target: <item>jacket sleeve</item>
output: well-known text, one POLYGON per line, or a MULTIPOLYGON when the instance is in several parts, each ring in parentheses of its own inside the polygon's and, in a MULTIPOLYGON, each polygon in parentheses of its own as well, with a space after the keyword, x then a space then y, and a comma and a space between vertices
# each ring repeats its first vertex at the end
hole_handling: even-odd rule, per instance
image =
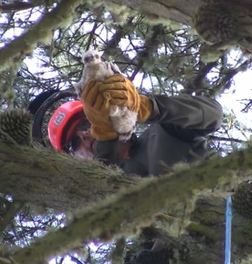
POLYGON ((171 96, 171 97, 160 95, 155 96, 151 97, 153 104, 153 113, 147 122, 158 122, 165 129, 174 136, 176 136, 184 140, 192 140, 196 137, 200 136, 204 136, 216 130, 220 127, 222 119, 222 108, 220 104, 216 101, 210 98, 202 96, 193 96, 187 95, 171 96))

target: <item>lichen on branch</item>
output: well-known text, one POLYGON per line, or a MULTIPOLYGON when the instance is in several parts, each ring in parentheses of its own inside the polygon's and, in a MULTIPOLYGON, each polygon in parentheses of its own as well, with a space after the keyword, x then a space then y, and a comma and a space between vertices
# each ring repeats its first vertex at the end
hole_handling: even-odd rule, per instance
POLYGON ((25 55, 31 52, 35 47, 38 42, 46 42, 52 35, 52 30, 58 27, 68 25, 71 21, 75 14, 75 8, 83 2, 80 0, 72 0, 70 1, 66 0, 62 0, 51 12, 46 14, 41 17, 42 18, 26 32, 9 43, 0 49, 0 62, 1 60, 0 68, 0 72, 6 69, 11 65, 16 64, 23 59, 25 55))
POLYGON ((165 208, 173 208, 174 205, 192 199, 197 192, 207 189, 213 189, 217 187, 223 191, 229 190, 231 185, 240 180, 242 181, 251 175, 252 163, 252 148, 241 151, 238 151, 224 158, 217 157, 194 167, 177 172, 171 173, 155 179, 149 178, 136 185, 120 192, 113 197, 109 197, 105 200, 98 202, 93 206, 79 211, 74 215, 72 223, 60 230, 49 234, 35 242, 32 246, 17 252, 14 257, 17 262, 24 263, 40 263, 41 259, 64 252, 81 241, 88 241, 96 238, 105 239, 111 239, 116 235, 135 230, 136 226, 151 220, 152 216, 165 208))

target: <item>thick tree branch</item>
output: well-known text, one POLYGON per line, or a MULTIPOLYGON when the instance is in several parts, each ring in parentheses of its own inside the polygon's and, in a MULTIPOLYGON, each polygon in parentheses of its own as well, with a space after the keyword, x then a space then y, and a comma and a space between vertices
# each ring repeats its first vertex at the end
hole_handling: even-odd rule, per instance
MULTIPOLYGON (((141 14, 146 15, 150 21, 161 21, 165 23, 169 23, 168 20, 172 20, 180 23, 192 25, 192 18, 195 14, 200 6, 208 1, 200 0, 157 0, 159 1, 153 0, 137 0, 133 1, 125 0, 107 0, 104 2, 113 3, 120 6, 125 5, 134 10, 138 10, 141 14)), ((248 0, 230 0, 228 5, 238 5, 246 9, 251 9, 252 3, 248 0)), ((114 10, 116 12, 118 8, 115 7, 114 10)))
POLYGON ((0 50, 0 59, 1 63, 0 68, 1 71, 9 67, 10 65, 15 64, 22 59, 25 55, 33 50, 38 42, 46 41, 51 37, 51 33, 53 29, 60 26, 67 25, 71 20, 74 15, 75 8, 83 2, 80 0, 74 0, 70 1, 66 0, 62 0, 60 4, 51 12, 45 15, 32 27, 28 31, 24 33, 19 37, 14 40, 0 50))
POLYGON ((0 165, 1 169, 0 182, 0 193, 11 193, 18 201, 30 202, 36 205, 50 207, 59 210, 67 211, 101 199, 110 194, 117 192, 119 189, 132 186, 138 182, 140 178, 134 177, 127 177, 121 170, 114 168, 105 166, 95 161, 82 161, 74 159, 66 155, 60 155, 52 151, 39 148, 19 147, 12 145, 7 145, 0 142, 0 165))
MULTIPOLYGON (((172 235, 170 221, 168 216, 163 213, 158 216, 158 222, 162 221, 162 229, 158 228, 158 224, 143 228, 138 239, 141 239, 141 249, 137 250, 137 254, 133 251, 128 252, 129 255, 135 254, 139 261, 138 263, 145 263, 143 259, 153 260, 146 263, 160 263, 159 260, 165 259, 167 263, 178 263, 182 264, 195 263, 204 263, 207 258, 207 264, 224 263, 225 217, 225 197, 211 193, 209 193, 198 196, 193 208, 193 210, 190 214, 190 221, 187 221, 186 232, 182 229, 182 232, 178 232, 176 236, 172 235), (145 243, 154 243, 149 251, 144 248, 145 243)), ((251 227, 252 225, 251 217, 247 218, 242 217, 233 209, 232 228, 232 263, 243 263, 241 259, 246 258, 252 251, 251 227)), ((136 264, 133 261, 128 264, 136 264)), ((133 255, 129 259, 134 259, 133 255)))
POLYGON ((238 180, 243 180, 251 176, 252 162, 252 148, 245 150, 236 152, 225 158, 216 158, 203 163, 200 165, 164 176, 159 178, 145 180, 129 191, 124 191, 113 197, 101 202, 90 208, 78 213, 70 225, 58 231, 49 234, 32 245, 31 247, 21 250, 15 254, 15 260, 19 263, 40 263, 41 259, 59 253, 66 251, 79 242, 85 240, 90 240, 95 238, 108 239, 112 239, 115 234, 127 232, 134 229, 136 224, 140 225, 143 221, 150 220, 152 216, 165 208, 173 208, 176 204, 190 200, 195 195, 195 191, 202 190, 206 188, 214 189, 218 186, 222 191, 230 189, 230 185, 237 183, 238 180))
MULTIPOLYGON (((165 19, 169 19, 178 22, 186 24, 191 23, 191 17, 199 6, 203 0, 186 0, 188 1, 180 0, 175 1, 173 0, 158 0, 160 1, 142 0, 131 1, 125 0, 107 0, 107 2, 112 3, 119 5, 125 5, 134 10, 137 10, 144 15, 146 15, 150 20, 155 21, 160 21, 165 19)), ((116 13, 116 7, 115 10, 116 13)))

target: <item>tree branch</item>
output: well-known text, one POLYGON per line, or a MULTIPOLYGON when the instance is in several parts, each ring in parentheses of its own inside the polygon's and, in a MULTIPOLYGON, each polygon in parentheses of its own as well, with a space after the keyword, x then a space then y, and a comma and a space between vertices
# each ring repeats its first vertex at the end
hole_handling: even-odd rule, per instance
POLYGON ((60 230, 49 234, 35 242, 31 247, 19 251, 13 256, 18 263, 40 263, 41 259, 66 251, 83 240, 87 241, 95 238, 108 239, 112 239, 114 235, 134 230, 137 224, 139 225, 145 221, 149 221, 154 214, 165 208, 172 209, 179 203, 192 199, 196 191, 203 190, 207 188, 213 189, 217 187, 222 191, 230 189, 232 185, 247 178, 251 175, 252 163, 252 149, 251 147, 243 151, 238 151, 225 158, 216 158, 205 162, 197 166, 154 179, 147 179, 133 188, 121 192, 113 197, 100 202, 92 207, 78 212, 71 224, 60 230))
MULTIPOLYGON (((207 258, 207 264, 224 263, 225 220, 225 197, 208 192, 198 196, 196 201, 193 206, 193 210, 190 213, 189 221, 186 221, 186 233, 183 229, 174 236, 174 225, 171 225, 170 217, 163 212, 156 217, 157 223, 147 227, 142 228, 141 232, 137 240, 141 241, 140 247, 135 253, 133 249, 128 251, 128 259, 132 260, 136 257, 139 263, 164 263, 158 260, 166 259, 166 263, 195 264, 204 263, 207 258), (144 245, 151 242, 153 243, 151 249, 147 250, 144 245), (144 262, 147 258, 149 262, 144 262)), ((244 263, 240 261, 252 253, 251 221, 251 217, 245 218, 238 214, 233 207, 232 236, 232 263, 244 263)), ((135 264, 135 261, 129 261, 129 264, 135 264)), ((180 217, 178 221, 184 220, 180 217)))
POLYGON ((74 0, 70 1, 66 0, 62 0, 60 4, 51 12, 45 15, 32 27, 28 31, 24 33, 19 37, 14 40, 0 50, 0 59, 1 63, 0 67, 0 71, 7 69, 9 65, 15 64, 23 58, 27 54, 32 51, 37 43, 40 42, 47 41, 51 36, 51 31, 57 27, 62 26, 68 24, 74 15, 75 9, 83 1, 79 0, 74 0))
POLYGON ((61 155, 49 150, 40 148, 19 147, 12 145, 8 145, 0 142, 0 165, 1 169, 0 182, 0 193, 10 193, 18 200, 32 203, 39 206, 47 207, 62 211, 68 211, 88 204, 103 198, 108 195, 116 192, 122 188, 130 187, 138 182, 140 178, 126 176, 122 171, 116 168, 106 166, 96 161, 81 161, 73 158, 68 155, 61 155))
MULTIPOLYGON (((170 19, 174 21, 186 24, 191 22, 191 18, 190 18, 193 14, 194 10, 198 8, 199 4, 204 0, 189 0, 185 1, 181 0, 178 1, 164 0, 155 1, 151 0, 137 0, 133 1, 121 0, 108 0, 105 2, 113 3, 121 6, 125 5, 134 10, 137 10, 144 15, 146 15, 150 21, 159 22, 165 19, 170 19)), ((116 13, 118 8, 115 7, 113 11, 116 13)))

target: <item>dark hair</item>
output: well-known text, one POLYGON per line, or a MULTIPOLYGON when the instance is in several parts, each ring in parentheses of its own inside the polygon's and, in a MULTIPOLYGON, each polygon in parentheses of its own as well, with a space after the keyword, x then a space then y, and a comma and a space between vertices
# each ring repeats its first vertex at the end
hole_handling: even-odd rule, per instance
POLYGON ((82 142, 80 136, 76 134, 74 134, 69 142, 67 142, 66 141, 67 136, 67 132, 69 128, 72 124, 74 122, 77 120, 81 120, 81 122, 76 126, 75 131, 80 130, 84 131, 90 128, 90 124, 86 118, 80 118, 80 117, 85 115, 83 113, 79 113, 73 117, 68 124, 64 129, 62 137, 62 142, 66 142, 67 143, 66 144, 64 147, 64 151, 68 152, 72 152, 76 150, 82 142))
POLYGON ((71 149, 72 151, 76 151, 76 149, 80 146, 81 142, 81 140, 79 136, 77 135, 75 135, 72 139, 70 143, 71 145, 71 149))

